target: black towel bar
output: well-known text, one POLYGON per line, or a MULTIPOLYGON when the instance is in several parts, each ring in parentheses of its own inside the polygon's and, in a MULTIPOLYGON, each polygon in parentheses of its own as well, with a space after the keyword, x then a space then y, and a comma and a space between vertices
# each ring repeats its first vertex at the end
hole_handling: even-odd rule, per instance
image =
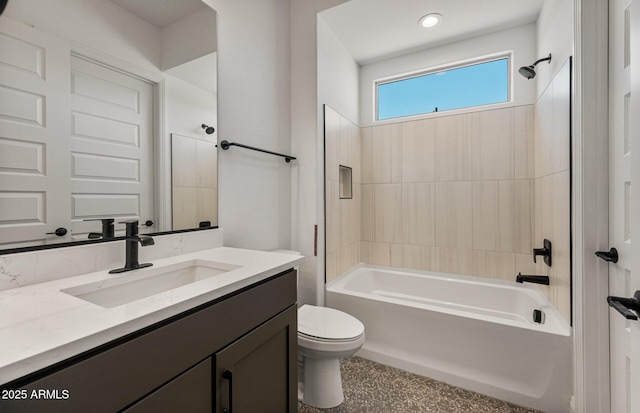
POLYGON ((277 156, 284 157, 286 162, 288 163, 292 160, 294 160, 297 158, 292 156, 278 153, 258 148, 238 143, 232 142, 228 142, 226 139, 220 142, 220 147, 224 150, 228 150, 232 146, 236 146, 252 150, 269 154, 277 156))

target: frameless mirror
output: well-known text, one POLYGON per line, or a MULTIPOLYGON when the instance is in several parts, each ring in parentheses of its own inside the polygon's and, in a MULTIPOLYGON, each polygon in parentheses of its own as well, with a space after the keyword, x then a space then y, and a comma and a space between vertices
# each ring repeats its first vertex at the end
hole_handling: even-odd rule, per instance
POLYGON ((155 233, 217 226, 217 149, 216 12, 200 0, 9 0, 0 20, 0 196, 0 253, 22 248, 124 236, 124 227, 119 221, 136 219, 141 223, 140 233, 155 233))

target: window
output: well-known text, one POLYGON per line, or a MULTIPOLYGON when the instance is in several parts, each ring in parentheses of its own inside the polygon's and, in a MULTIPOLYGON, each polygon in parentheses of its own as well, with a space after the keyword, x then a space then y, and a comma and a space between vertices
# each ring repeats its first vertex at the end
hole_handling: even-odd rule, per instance
POLYGON ((377 105, 376 120, 382 120, 470 107, 506 102, 509 100, 509 59, 505 57, 499 59, 460 67, 382 82, 376 84, 377 105))

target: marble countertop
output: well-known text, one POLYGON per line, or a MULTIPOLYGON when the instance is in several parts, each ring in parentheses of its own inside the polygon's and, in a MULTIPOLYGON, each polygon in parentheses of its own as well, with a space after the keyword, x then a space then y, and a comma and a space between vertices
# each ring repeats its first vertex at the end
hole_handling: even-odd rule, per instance
POLYGON ((111 308, 105 308, 65 293, 61 290, 85 284, 122 277, 134 277, 145 269, 119 274, 109 274, 106 270, 8 290, 0 292, 0 385, 116 339, 170 317, 248 286, 300 264, 305 257, 285 254, 222 247, 153 261, 155 268, 195 259, 207 260, 234 265, 240 267, 222 274, 119 306, 111 308))

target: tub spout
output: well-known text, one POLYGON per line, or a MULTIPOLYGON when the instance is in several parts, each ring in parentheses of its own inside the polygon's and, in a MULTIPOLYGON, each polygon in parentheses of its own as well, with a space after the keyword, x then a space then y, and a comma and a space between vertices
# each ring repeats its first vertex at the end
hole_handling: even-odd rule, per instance
POLYGON ((540 284, 549 285, 550 281, 548 276, 532 275, 523 275, 519 272, 516 278, 516 282, 520 283, 527 282, 540 284))

